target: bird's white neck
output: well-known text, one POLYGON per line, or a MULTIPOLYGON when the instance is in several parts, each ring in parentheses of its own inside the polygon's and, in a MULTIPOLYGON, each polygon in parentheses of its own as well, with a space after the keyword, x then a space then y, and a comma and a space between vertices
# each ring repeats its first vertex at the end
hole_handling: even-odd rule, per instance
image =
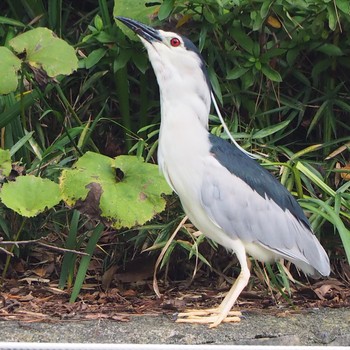
POLYGON ((179 127, 192 129, 198 127, 198 123, 203 128, 208 129, 208 120, 211 103, 211 98, 210 91, 205 80, 205 76, 199 68, 197 73, 192 75, 188 74, 180 75, 176 70, 161 70, 161 73, 158 72, 157 77, 160 92, 161 114, 161 123, 178 123, 179 127))
POLYGON ((198 116, 187 105, 179 104, 176 109, 168 108, 167 104, 162 104, 162 118, 159 137, 158 150, 158 164, 161 171, 169 184, 177 194, 181 196, 181 199, 184 204, 188 195, 191 199, 194 195, 195 187, 188 191, 188 183, 192 177, 198 177, 204 163, 202 161, 210 153, 210 146, 208 136, 208 131, 205 123, 208 118, 204 121, 204 116, 198 116))
POLYGON ((174 128, 195 130, 198 128, 208 130, 208 121, 210 108, 210 104, 203 100, 200 96, 188 93, 185 90, 178 93, 171 92, 166 97, 167 91, 163 90, 160 97, 161 99, 161 123, 172 131, 174 128))
POLYGON ((181 180, 187 176, 184 170, 195 161, 195 158, 199 156, 204 152, 209 152, 208 145, 208 120, 211 103, 210 89, 198 54, 189 52, 186 53, 186 60, 180 54, 176 60, 168 48, 154 44, 148 44, 146 41, 145 45, 148 51, 153 68, 156 75, 159 87, 161 104, 161 123, 158 153, 158 159, 160 167, 167 178, 170 184, 171 182, 167 175, 170 168, 172 169, 170 173, 176 169, 183 169, 178 178, 179 182, 175 187, 179 191, 181 180), (167 59, 167 55, 171 55, 171 59, 167 59))
POLYGON ((158 82, 160 92, 162 123, 171 123, 177 121, 182 128, 192 128, 192 124, 197 127, 197 120, 203 128, 208 129, 208 119, 211 103, 211 96, 210 91, 204 71, 201 67, 201 63, 199 57, 194 53, 188 56, 184 62, 180 56, 181 70, 177 65, 176 59, 171 60, 164 62, 158 52, 153 46, 146 43, 146 47, 158 82))

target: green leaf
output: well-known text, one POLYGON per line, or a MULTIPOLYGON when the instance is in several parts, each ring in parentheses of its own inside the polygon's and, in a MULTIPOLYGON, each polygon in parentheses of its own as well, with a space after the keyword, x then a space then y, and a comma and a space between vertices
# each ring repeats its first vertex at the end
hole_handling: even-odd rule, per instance
POLYGON ((12 26, 26 27, 26 25, 19 21, 9 18, 1 16, 0 17, 0 24, 4 24, 12 26))
POLYGON ((311 132, 319 122, 319 121, 323 115, 324 117, 325 113, 324 112, 326 111, 329 104, 329 100, 325 100, 317 110, 317 111, 312 119, 312 120, 308 128, 307 134, 308 136, 311 132))
POLYGON ((350 113, 350 104, 347 103, 342 100, 338 99, 336 99, 333 101, 335 105, 336 105, 348 113, 350 113))
POLYGON ((252 11, 250 14, 252 30, 255 31, 261 30, 263 24, 265 20, 265 18, 261 16, 259 12, 257 11, 252 11))
POLYGON ((292 75, 297 79, 303 84, 307 87, 309 87, 311 86, 311 82, 307 79, 309 78, 299 70, 293 70, 292 75))
POLYGON ((265 18, 268 15, 270 11, 270 8, 272 5, 274 3, 269 0, 265 0, 262 5, 260 10, 260 14, 261 18, 265 18))
MULTIPOLYGON (((63 289, 67 282, 67 287, 70 288, 73 275, 74 275, 75 265, 77 255, 72 252, 65 252, 63 258, 61 267, 60 280, 59 278, 58 288, 63 289)), ((74 210, 70 221, 70 225, 68 235, 66 241, 65 248, 73 250, 77 248, 77 240, 78 228, 80 216, 80 211, 74 210)))
POLYGON ((33 217, 46 210, 51 208, 60 202, 61 198, 58 184, 48 179, 45 179, 30 175, 17 177, 16 181, 3 184, 0 195, 2 202, 9 208, 21 215, 27 217, 33 217))
POLYGON ((262 66, 260 61, 256 61, 255 63, 255 67, 257 70, 261 70, 262 66))
POLYGON ((231 31, 231 33, 234 39, 238 44, 241 47, 246 51, 251 54, 253 55, 254 43, 254 42, 244 31, 239 28, 233 28, 231 31))
POLYGON ((6 150, 0 149, 0 177, 5 177, 9 176, 12 168, 12 164, 10 150, 6 150))
POLYGON ((314 81, 316 81, 320 78, 321 74, 322 73, 328 69, 331 65, 332 64, 331 60, 327 57, 327 58, 318 61, 313 65, 311 73, 311 76, 314 81))
POLYGON ((86 276, 86 273, 88 269, 91 258, 96 247, 96 245, 103 231, 104 225, 100 224, 96 226, 91 235, 85 251, 88 255, 82 257, 79 267, 74 285, 70 299, 71 303, 75 301, 78 296, 86 276))
POLYGON ((275 57, 283 55, 286 51, 285 49, 277 48, 272 48, 270 49, 261 55, 260 60, 263 63, 268 63, 270 59, 275 57))
POLYGON ((48 76, 53 77, 62 74, 68 75, 78 68, 78 61, 73 47, 58 37, 50 30, 46 28, 36 28, 22 34, 10 40, 9 45, 18 53, 25 53, 26 55, 25 61, 33 67, 39 69, 41 68, 45 70, 48 76))
POLYGON ((22 148, 32 137, 34 133, 33 131, 28 133, 27 133, 11 147, 10 152, 11 156, 14 156, 18 150, 22 148))
POLYGON ((263 65, 261 69, 262 73, 269 79, 272 81, 278 82, 282 82, 282 78, 279 72, 278 72, 272 68, 267 64, 268 65, 263 65))
POLYGON ((210 67, 208 69, 208 73, 209 77, 214 93, 222 105, 223 101, 220 84, 217 76, 214 70, 210 67))
POLYGON ((102 18, 98 15, 97 14, 94 18, 94 22, 95 28, 99 31, 101 31, 103 28, 103 23, 102 18))
POLYGON ((266 137, 271 135, 287 127, 290 122, 290 120, 286 120, 282 122, 265 128, 260 130, 253 134, 252 138, 254 139, 258 139, 266 137))
POLYGON ((255 79, 255 76, 254 76, 252 71, 250 70, 248 70, 245 74, 241 76, 242 88, 242 90, 246 90, 251 87, 254 83, 255 79))
POLYGON ((189 259, 190 259, 194 256, 198 257, 202 262, 209 266, 211 266, 208 260, 200 253, 196 249, 196 248, 195 244, 192 244, 188 243, 190 242, 177 240, 176 243, 182 247, 189 252, 189 259))
MULTIPOLYGON (((134 0, 130 1, 120 0, 114 0, 113 17, 121 16, 131 18, 141 22, 148 25, 151 25, 153 16, 159 9, 159 2, 151 2, 148 0, 134 0)), ((138 40, 137 37, 133 31, 119 21, 116 21, 117 26, 132 40, 138 40)))
POLYGON ((208 27, 206 26, 202 26, 199 36, 198 44, 198 48, 200 52, 202 52, 206 42, 208 34, 208 27))
POLYGON ((171 242, 171 243, 167 249, 162 259, 161 263, 159 267, 160 270, 170 261, 171 255, 173 251, 176 246, 176 242, 171 242))
POLYGON ((73 168, 64 170, 60 179, 60 185, 64 201, 70 206, 75 206, 81 211, 91 216, 98 216, 116 228, 125 227, 131 227, 143 224, 165 208, 165 200, 161 197, 162 193, 170 195, 171 191, 164 179, 160 174, 156 165, 145 163, 140 159, 134 156, 120 156, 114 159, 92 152, 88 152, 79 159, 73 168))
POLYGON ((350 13, 350 4, 349 0, 339 0, 335 1, 335 3, 339 10, 340 9, 344 14, 349 15, 350 13))
POLYGON ((164 0, 160 7, 158 14, 158 16, 159 20, 163 20, 167 18, 171 13, 174 7, 174 0, 164 0))
POLYGON ((140 71, 141 73, 145 74, 146 71, 149 66, 149 61, 147 55, 142 55, 138 53, 139 54, 134 54, 131 56, 132 60, 135 65, 140 71))
POLYGON ((88 69, 89 69, 98 63, 105 55, 107 51, 107 50, 103 48, 98 48, 100 49, 93 50, 84 61, 85 61, 85 68, 88 69))
POLYGON ((332 1, 332 3, 328 3, 327 5, 328 17, 328 21, 329 27, 333 32, 336 28, 337 24, 337 17, 333 3, 332 1))
POLYGON ((344 55, 343 51, 337 46, 333 44, 328 43, 324 43, 324 44, 317 48, 317 51, 321 52, 329 56, 340 56, 344 55))
POLYGON ((114 61, 113 64, 113 71, 116 72, 121 69, 124 68, 130 59, 132 52, 129 50, 124 50, 120 52, 120 53, 114 61))
POLYGON ((79 135, 84 131, 84 127, 82 126, 78 126, 80 127, 73 127, 68 130, 65 134, 63 134, 58 138, 49 146, 43 151, 42 156, 43 160, 45 158, 54 152, 60 150, 64 150, 67 144, 71 143, 73 139, 79 135))
POLYGON ((203 15, 205 20, 209 23, 211 24, 215 24, 217 20, 217 18, 214 13, 209 6, 204 6, 202 11, 202 15, 203 15))
POLYGON ((110 34, 109 33, 105 31, 101 31, 96 35, 94 37, 96 40, 103 44, 108 44, 113 43, 114 45, 115 41, 115 37, 110 34))
POLYGON ((297 169, 301 172, 315 184, 325 192, 332 197, 335 197, 336 193, 333 189, 326 184, 323 180, 316 175, 301 162, 299 160, 296 164, 296 169, 297 169))
POLYGON ((8 48, 4 47, 0 47, 0 77, 1 75, 0 84, 0 94, 7 94, 17 89, 18 82, 18 78, 17 73, 21 66, 21 62, 8 48))
POLYGON ((298 48, 293 48, 288 50, 286 56, 287 64, 288 62, 289 66, 293 66, 298 57, 300 53, 300 49, 297 47, 298 48))
POLYGON ((346 227, 341 219, 339 215, 339 213, 335 212, 334 208, 328 205, 324 202, 321 200, 314 198, 309 198, 308 200, 309 202, 313 202, 322 207, 329 216, 331 222, 337 229, 343 244, 343 246, 345 250, 348 262, 350 262, 350 231, 346 227))
POLYGON ((232 80, 240 78, 243 75, 249 70, 249 68, 245 68, 237 66, 230 71, 228 73, 226 78, 229 80, 232 80))

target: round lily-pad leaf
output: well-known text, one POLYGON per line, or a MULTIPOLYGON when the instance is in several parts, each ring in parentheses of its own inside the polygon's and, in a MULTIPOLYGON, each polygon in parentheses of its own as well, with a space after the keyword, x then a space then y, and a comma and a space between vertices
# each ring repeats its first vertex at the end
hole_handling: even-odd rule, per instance
POLYGON ((45 179, 30 175, 24 176, 17 177, 16 181, 5 183, 2 187, 0 194, 0 198, 4 205, 13 210, 22 216, 31 217, 35 216, 44 211, 51 208, 60 202, 61 198, 58 184, 48 179, 45 179))
POLYGON ((49 77, 55 77, 61 74, 68 75, 78 68, 78 60, 75 53, 74 48, 63 40, 59 38, 50 30, 46 28, 37 28, 28 31, 10 40, 9 44, 17 53, 21 53, 25 52, 26 56, 26 62, 33 67, 38 69, 43 68, 49 77))
MULTIPOLYGON (((111 185, 115 182, 111 168, 112 162, 112 158, 93 152, 87 152, 80 158, 71 169, 65 169, 62 173, 59 182, 63 200, 67 203, 67 205, 72 207, 85 201, 90 191, 89 187, 94 185, 98 187, 101 182, 110 182, 111 185)), ((97 196, 97 209, 99 204, 99 198, 102 193, 97 196)), ((86 208, 89 203, 85 203, 86 208)), ((93 202, 91 198, 89 202, 93 202)), ((96 207, 95 202, 94 205, 96 207)))
POLYGON ((117 198, 114 196, 107 198, 106 214, 111 217, 124 218, 128 218, 128 223, 127 227, 143 224, 150 219, 156 214, 164 210, 166 203, 164 199, 160 196, 162 193, 171 195, 172 191, 166 182, 164 178, 159 172, 158 166, 152 164, 146 163, 141 159, 134 156, 118 156, 115 160, 113 165, 115 172, 120 180, 117 184, 116 189, 117 198), (110 200, 114 205, 108 205, 110 200), (122 202, 120 198, 124 199, 122 202))
POLYGON ((99 218, 116 228, 126 227, 128 228, 143 224, 155 215, 165 209, 165 201, 161 194, 170 194, 171 190, 159 172, 156 165, 146 163, 141 159, 134 156, 120 156, 114 159, 92 152, 88 152, 79 159, 73 168, 64 170, 60 179, 61 194, 64 200, 69 206, 74 206, 87 215, 99 218))
POLYGON ((18 83, 18 77, 17 73, 21 66, 21 60, 16 57, 8 48, 4 47, 0 47, 0 63, 1 61, 0 68, 0 94, 7 94, 11 92, 16 90, 18 83))

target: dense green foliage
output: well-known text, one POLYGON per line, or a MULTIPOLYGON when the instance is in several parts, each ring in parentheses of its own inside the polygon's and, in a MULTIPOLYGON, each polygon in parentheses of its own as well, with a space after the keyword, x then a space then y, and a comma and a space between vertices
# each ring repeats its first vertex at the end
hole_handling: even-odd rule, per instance
MULTIPOLYGON (((261 0, 164 0, 160 6, 157 2, 139 1, 133 6, 127 0, 74 2, 58 1, 8 0, 0 4, 0 44, 8 48, 11 40, 22 32, 39 27, 47 27, 75 48, 79 59, 79 70, 67 77, 57 77, 58 83, 29 65, 25 66, 16 91, 0 97, 1 148, 9 149, 19 175, 25 172, 57 182, 63 170, 69 167, 88 150, 112 157, 129 152, 152 161, 155 154, 160 119, 158 87, 146 56, 135 36, 127 37, 113 21, 112 13, 130 17, 186 35, 199 47, 208 65, 210 80, 232 134, 243 147, 262 156, 261 162, 278 176, 286 187, 299 198, 302 206, 309 214, 310 222, 333 258, 350 258, 350 222, 349 163, 350 63, 350 6, 348 0, 277 0, 273 1, 261 0)), ((65 247, 72 249, 85 248, 91 255, 102 229, 99 225, 62 206, 56 206, 48 215, 27 221, 5 208, 1 208, 0 226, 4 239, 33 238, 44 236, 49 232, 56 232, 65 247)), ((177 203, 170 199, 168 212, 158 222, 135 231, 119 232, 117 245, 124 251, 157 250, 164 246, 179 221, 177 203)), ((163 267, 176 252, 208 262, 197 250, 203 239, 192 235, 192 229, 184 227, 181 232, 185 238, 172 241, 163 257, 163 267)), ((68 252, 64 260, 60 284, 71 283, 74 272, 75 257, 68 252)), ((106 265, 124 260, 127 254, 120 252, 104 256, 106 265)), ((214 114, 211 118, 212 132, 227 138, 214 114)), ((81 284, 89 259, 83 257, 86 267, 77 275, 81 284)))

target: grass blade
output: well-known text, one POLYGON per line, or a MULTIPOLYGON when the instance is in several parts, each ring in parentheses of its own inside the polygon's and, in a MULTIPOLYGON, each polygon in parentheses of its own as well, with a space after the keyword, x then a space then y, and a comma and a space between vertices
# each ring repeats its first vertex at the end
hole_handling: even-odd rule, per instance
POLYGON ((84 281, 89 264, 94 250, 99 239, 104 227, 100 222, 94 229, 87 245, 86 250, 87 256, 82 257, 79 267, 74 285, 70 299, 71 303, 75 301, 79 294, 84 281))
POLYGON ((329 216, 331 218, 331 222, 336 228, 339 234, 342 241, 343 245, 347 258, 347 259, 350 264, 350 230, 347 229, 342 221, 340 217, 333 208, 322 201, 314 198, 309 198, 309 201, 316 203, 325 210, 325 211, 329 216))
MULTIPOLYGON (((75 261, 77 256, 71 252, 66 252, 64 255, 62 264, 61 271, 58 288, 63 289, 67 282, 68 288, 70 288, 74 271, 75 261)), ((76 249, 76 239, 78 231, 78 225, 80 216, 80 212, 78 210, 74 210, 71 221, 69 232, 67 239, 66 246, 67 249, 76 249)))

